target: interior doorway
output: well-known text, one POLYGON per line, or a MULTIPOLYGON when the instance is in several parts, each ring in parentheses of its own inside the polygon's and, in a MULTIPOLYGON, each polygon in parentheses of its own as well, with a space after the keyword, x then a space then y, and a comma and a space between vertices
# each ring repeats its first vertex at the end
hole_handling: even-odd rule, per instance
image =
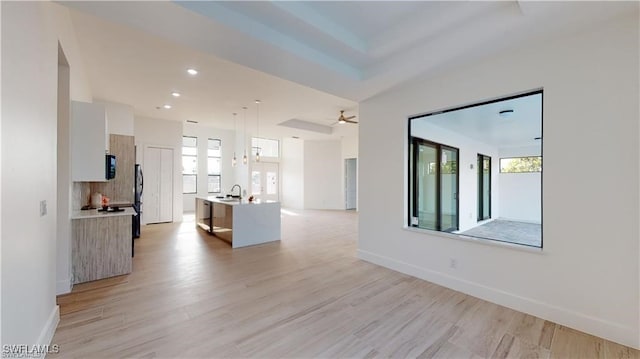
POLYGON ((357 210, 357 158, 350 158, 345 160, 345 210, 357 210))
POLYGON ((145 223, 161 223, 173 221, 173 163, 174 157, 172 148, 168 148, 149 146, 144 148, 144 164, 145 175, 144 190, 142 198, 144 218, 142 218, 145 223))
POLYGON ((251 179, 251 194, 264 201, 279 201, 279 167, 278 163, 264 162, 255 162, 252 164, 251 179))

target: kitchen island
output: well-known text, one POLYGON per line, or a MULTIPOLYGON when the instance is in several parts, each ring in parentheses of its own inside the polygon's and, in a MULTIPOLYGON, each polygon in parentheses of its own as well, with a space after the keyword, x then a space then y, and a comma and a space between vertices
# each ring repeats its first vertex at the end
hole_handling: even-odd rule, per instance
POLYGON ((243 247, 281 240, 280 202, 262 201, 250 202, 238 199, 222 199, 211 196, 209 197, 196 197, 196 225, 200 228, 217 237, 230 243, 233 248, 243 247))

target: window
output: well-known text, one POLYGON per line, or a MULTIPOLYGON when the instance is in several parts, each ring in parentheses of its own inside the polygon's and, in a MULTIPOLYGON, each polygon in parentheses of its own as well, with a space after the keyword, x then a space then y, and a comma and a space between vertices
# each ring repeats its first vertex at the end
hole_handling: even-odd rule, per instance
POLYGON ((533 247, 542 248, 542 218, 543 90, 539 89, 514 95, 408 117, 407 159, 406 214, 407 226, 434 231, 447 232, 465 237, 478 238, 533 247), (507 155, 500 158, 499 153, 507 155))
POLYGON ((208 139, 207 160, 208 178, 207 187, 209 193, 221 193, 221 140, 217 139, 208 139))
POLYGON ((542 156, 529 156, 527 157, 505 158, 500 158, 500 173, 522 173, 541 172, 542 168, 542 156))
POLYGON ((197 138, 195 137, 183 136, 182 157, 183 192, 186 194, 197 193, 197 171, 198 167, 197 162, 197 138))
POLYGON ((279 142, 278 140, 253 137, 251 146, 252 148, 251 152, 252 156, 255 156, 256 152, 259 151, 261 157, 272 157, 279 158, 279 142))

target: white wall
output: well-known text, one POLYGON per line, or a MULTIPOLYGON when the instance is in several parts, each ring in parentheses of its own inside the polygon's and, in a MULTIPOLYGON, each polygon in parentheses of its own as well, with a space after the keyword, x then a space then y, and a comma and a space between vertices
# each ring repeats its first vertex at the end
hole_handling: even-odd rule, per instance
MULTIPOLYGON (((2 156, 2 205, 1 312, 1 333, 0 344, 49 344, 59 318, 55 297, 57 279, 69 274, 68 267, 56 265, 60 259, 68 255, 69 237, 60 238, 61 243, 56 243, 58 235, 67 235, 57 232, 57 96, 58 40, 62 46, 70 66, 70 91, 72 100, 92 100, 67 10, 59 5, 48 2, 2 2, 2 116, 1 150, 2 156), (47 203, 48 213, 40 217, 39 204, 44 199, 47 203), (60 244, 68 246, 58 251, 60 244)), ((58 214, 68 218, 69 213, 58 214)))
POLYGON ((57 191, 56 250, 57 254, 56 267, 56 294, 62 294, 70 292, 72 288, 71 243, 71 223, 68 215, 71 211, 71 201, 73 186, 71 179, 70 126, 70 68, 61 48, 59 48, 57 103, 57 191))
MULTIPOLYGON (((207 165, 207 154, 208 138, 221 140, 222 147, 221 156, 221 194, 226 194, 235 183, 235 171, 231 163, 235 146, 235 135, 233 131, 220 129, 196 124, 185 123, 183 126, 183 135, 197 137, 198 157, 197 196, 212 196, 219 195, 214 193, 208 194, 207 189, 208 172, 207 165)), ((184 212, 195 212, 195 200, 196 194, 183 194, 183 208, 184 212)))
POLYGON ((341 143, 337 140, 317 141, 308 140, 304 142, 304 209, 344 209, 344 182, 343 178, 344 164, 342 157, 341 143))
MULTIPOLYGON (((459 231, 465 231, 478 225, 477 220, 478 215, 477 206, 478 177, 477 160, 478 153, 492 157, 492 174, 498 173, 498 148, 479 142, 457 133, 418 119, 412 121, 412 135, 427 140, 459 149, 459 186, 458 190, 459 206, 459 231)), ((497 218, 500 213, 500 207, 498 201, 500 191, 497 176, 493 175, 491 178, 492 196, 491 200, 492 206, 491 210, 492 218, 497 218)), ((442 183, 449 184, 449 180, 442 183)))
MULTIPOLYGON (((542 218, 541 207, 541 173, 504 173, 494 172, 498 174, 498 180, 500 191, 499 200, 501 211, 499 217, 504 219, 536 223, 541 223, 542 218)), ((540 145, 536 147, 510 148, 500 149, 499 154, 501 158, 533 156, 541 156, 541 150, 540 145)))
POLYGON ((58 39, 64 52, 70 67, 70 97, 72 101, 92 102, 93 99, 92 92, 85 68, 84 61, 77 39, 69 11, 65 6, 54 4, 47 9, 49 20, 54 29, 53 33, 58 39))
POLYGON ((95 101, 93 102, 103 104, 105 108, 107 127, 107 144, 108 142, 109 134, 114 134, 130 136, 134 136, 134 112, 132 106, 124 104, 102 101, 95 101))
POLYGON ((92 94, 86 74, 83 60, 75 34, 68 10, 64 7, 55 4, 47 10, 53 24, 54 32, 63 51, 69 68, 64 70, 63 77, 68 76, 68 83, 69 99, 60 99, 65 102, 64 106, 59 106, 59 114, 67 117, 59 119, 57 131, 58 131, 57 145, 58 149, 57 168, 58 173, 57 180, 57 198, 58 202, 57 206, 56 271, 56 294, 68 293, 71 289, 72 284, 71 277, 72 270, 71 261, 71 226, 70 213, 72 209, 71 201, 72 187, 70 168, 71 157, 70 152, 69 105, 66 101, 70 99, 76 101, 92 102, 92 94))
MULTIPOLYGON (((136 163, 141 164, 143 173, 145 168, 143 155, 145 146, 159 146, 173 149, 174 156, 173 201, 173 221, 178 222, 182 221, 183 206, 182 181, 182 164, 181 159, 182 137, 182 122, 140 117, 135 117, 134 122, 134 131, 136 150, 136 163)), ((141 221, 146 224, 143 211, 141 221)), ((144 190, 142 201, 144 207, 144 190)))
POLYGON ((501 213, 499 217, 492 217, 501 219, 541 224, 541 207, 541 177, 540 173, 499 173, 500 202, 501 213))
POLYGON ((304 141, 299 139, 286 138, 281 141, 281 152, 282 156, 281 165, 281 182, 282 186, 281 197, 282 206, 287 208, 304 209, 304 141))
POLYGON ((576 34, 557 34, 543 41, 531 42, 463 68, 408 84, 360 103, 360 194, 359 257, 503 305, 634 347, 640 347, 639 308, 639 175, 640 171, 638 66, 639 56, 638 13, 634 12, 576 34), (510 246, 458 239, 439 234, 425 233, 404 229, 407 209, 407 116, 544 87, 543 123, 544 127, 544 248, 541 252, 515 249, 510 246), (593 171, 594 162, 615 169, 614 175, 609 171, 593 171), (457 269, 449 268, 449 258, 457 258, 457 269), (592 222, 593 210, 599 210, 597 223, 592 222))
POLYGON ((341 140, 341 150, 343 159, 352 158, 358 158, 358 137, 342 137, 341 140))

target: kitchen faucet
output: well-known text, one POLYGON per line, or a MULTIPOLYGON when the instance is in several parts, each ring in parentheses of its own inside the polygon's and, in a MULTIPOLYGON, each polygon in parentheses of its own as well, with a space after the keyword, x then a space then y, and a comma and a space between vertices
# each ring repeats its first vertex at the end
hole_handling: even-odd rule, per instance
POLYGON ((238 192, 238 198, 241 199, 242 191, 241 186, 239 184, 235 184, 230 190, 229 193, 233 192, 234 188, 238 187, 239 191, 238 192))

